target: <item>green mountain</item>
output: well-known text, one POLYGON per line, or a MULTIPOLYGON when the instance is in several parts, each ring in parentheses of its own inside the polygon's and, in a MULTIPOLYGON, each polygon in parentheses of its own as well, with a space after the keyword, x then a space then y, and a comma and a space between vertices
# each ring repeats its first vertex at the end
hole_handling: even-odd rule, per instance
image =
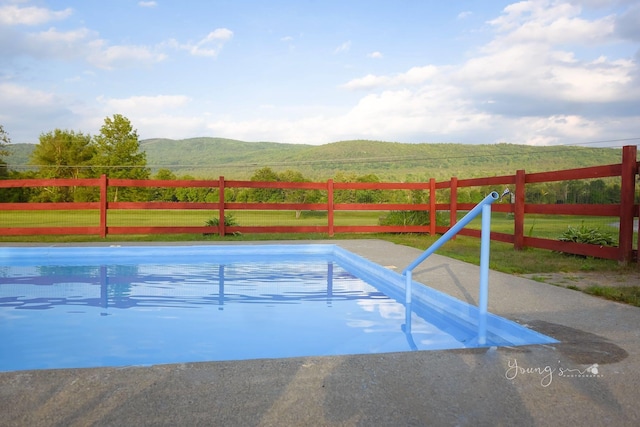
POLYGON ((3 160, 8 164, 10 169, 21 170, 23 166, 27 165, 29 161, 29 157, 31 154, 36 144, 28 144, 8 144, 6 147, 10 154, 3 160))
POLYGON ((310 148, 310 146, 293 144, 287 144, 268 142, 249 142, 219 138, 193 138, 181 140, 161 139, 148 139, 140 142, 141 149, 147 153, 147 162, 150 168, 155 171, 161 168, 169 169, 179 176, 186 174, 201 178, 216 178, 222 175, 229 179, 241 179, 250 177, 254 171, 268 164, 291 161, 295 155, 310 148))
MULTIPOLYGON (((376 174, 381 180, 425 180, 432 177, 441 180, 456 176, 461 179, 477 177, 514 174, 517 169, 525 169, 528 173, 621 163, 621 149, 562 146, 537 147, 502 143, 498 144, 470 145, 447 143, 428 143, 414 144, 361 140, 336 142, 319 146, 268 142, 250 142, 227 139, 202 137, 181 140, 163 139, 147 139, 140 142, 141 150, 146 152, 148 165, 154 173, 161 168, 170 170, 180 177, 186 175, 198 178, 215 178, 222 176, 228 179, 249 179, 258 168, 269 167, 278 173, 288 169, 299 171, 306 177, 315 180, 325 180, 338 174, 357 175, 376 174)), ((5 159, 10 169, 23 170, 35 145, 29 144, 10 144, 12 154, 5 159)))

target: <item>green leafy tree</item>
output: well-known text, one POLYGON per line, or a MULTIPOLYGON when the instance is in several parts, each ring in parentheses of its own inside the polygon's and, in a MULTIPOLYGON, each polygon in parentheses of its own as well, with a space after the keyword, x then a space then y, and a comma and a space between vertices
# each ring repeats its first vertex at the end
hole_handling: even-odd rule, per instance
MULTIPOLYGON (((282 202, 284 199, 284 193, 282 189, 272 188, 252 188, 250 191, 250 200, 258 202, 282 202)), ((250 181, 269 182, 278 182, 280 179, 277 173, 267 166, 256 171, 250 181)))
MULTIPOLYGON (((40 189, 36 187, 18 187, 16 188, 6 188, 0 189, 0 202, 21 203, 25 203, 37 199, 40 189)), ((14 170, 8 171, 7 179, 33 179, 37 178, 35 171, 31 171, 19 172, 14 170)))
POLYGON ((35 147, 31 155, 30 162, 33 165, 38 166, 40 176, 46 178, 82 178, 90 175, 90 164, 95 154, 95 149, 91 143, 91 136, 80 133, 76 133, 72 131, 56 129, 55 131, 40 135, 39 142, 35 147))
MULTIPOLYGON (((35 147, 31 155, 30 163, 39 167, 38 176, 44 178, 69 178, 76 179, 90 176, 90 163, 96 151, 91 143, 91 137, 80 132, 56 129, 56 130, 40 135, 39 142, 35 147)), ((42 190, 39 200, 63 202, 64 201, 87 200, 87 193, 78 187, 47 187, 42 190)))
MULTIPOLYGON (((182 202, 214 202, 218 201, 218 189, 210 187, 209 188, 203 187, 181 187, 175 189, 176 200, 182 202)), ((183 175, 179 179, 188 181, 195 179, 192 175, 183 175)))
MULTIPOLYGON (((614 183, 606 187, 605 193, 606 192, 605 198, 606 202, 604 203, 608 203, 615 204, 620 203, 621 191, 620 184, 614 183)), ((640 193, 636 198, 636 203, 640 202, 640 193)), ((638 180, 636 185, 638 186, 640 184, 640 180, 638 180)))
POLYGON ((5 156, 9 154, 8 150, 7 149, 7 145, 11 142, 8 134, 4 129, 2 125, 0 123, 0 156, 5 156))
MULTIPOLYGON (((149 196, 150 200, 161 201, 177 201, 176 188, 168 187, 164 188, 156 188, 152 189, 149 196)), ((157 172, 154 178, 158 180, 176 180, 177 178, 175 174, 171 171, 169 169, 161 168, 157 172)))
POLYGON ((2 125, 0 125, 0 179, 7 177, 8 173, 6 163, 2 157, 9 155, 9 150, 7 149, 7 145, 10 144, 10 139, 8 135, 4 129, 2 125))
MULTIPOLYGON (((356 203, 379 203, 383 201, 383 194, 381 190, 356 190, 356 203)), ((369 183, 376 183, 380 182, 379 177, 374 174, 368 174, 357 177, 356 182, 369 183)))
MULTIPOLYGON (((356 190, 335 190, 334 193, 334 203, 355 203, 356 199, 356 190)), ((334 182, 343 183, 354 182, 357 180, 357 176, 354 173, 346 174, 343 172, 337 172, 334 177, 334 182)))
MULTIPOLYGON (((126 117, 115 113, 112 118, 108 116, 100 130, 100 134, 94 137, 94 143, 96 151, 93 161, 95 171, 100 174, 106 174, 109 178, 132 179, 149 179, 150 172, 146 165, 146 152, 141 152, 137 132, 126 117)), ((132 189, 115 187, 110 190, 109 198, 116 202, 119 198, 123 200, 129 200, 144 197, 144 189, 132 189)))
POLYGON ((606 199, 606 185, 605 181, 601 179, 591 181, 588 185, 589 203, 601 204, 608 203, 606 199))
MULTIPOLYGON (((291 203, 317 203, 321 198, 321 193, 317 190, 293 189, 283 189, 284 197, 284 201, 291 203)), ((309 182, 310 180, 305 178, 299 171, 288 170, 278 175, 280 182, 309 182)), ((297 220, 301 215, 301 211, 297 209, 296 214, 297 220)))

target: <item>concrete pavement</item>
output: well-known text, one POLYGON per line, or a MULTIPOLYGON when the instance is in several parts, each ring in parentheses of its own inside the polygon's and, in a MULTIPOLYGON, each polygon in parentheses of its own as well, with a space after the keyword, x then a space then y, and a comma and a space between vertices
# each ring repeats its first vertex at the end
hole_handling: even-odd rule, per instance
MULTIPOLYGON (((489 310, 560 340, 561 344, 489 349, 456 350, 363 355, 161 365, 144 367, 50 370, 0 373, 0 426, 77 425, 218 425, 265 426, 474 425, 640 425, 640 309, 597 298, 575 291, 496 272, 490 272, 489 310)), ((414 270, 413 279, 473 304, 477 304, 479 267, 434 254, 414 270)), ((402 271, 422 251, 378 240, 336 240, 311 243, 335 243, 376 263, 402 271)))

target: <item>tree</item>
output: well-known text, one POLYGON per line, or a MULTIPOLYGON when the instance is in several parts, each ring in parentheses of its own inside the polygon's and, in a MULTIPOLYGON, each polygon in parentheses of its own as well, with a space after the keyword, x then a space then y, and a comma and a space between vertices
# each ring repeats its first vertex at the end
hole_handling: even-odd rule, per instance
MULTIPOLYGON (((182 202, 213 202, 218 201, 219 193, 217 188, 191 187, 181 187, 176 189, 176 200, 182 202)), ((190 175, 184 175, 179 178, 182 180, 190 181, 196 179, 190 175)))
POLYGON ((52 132, 40 135, 39 142, 35 147, 31 155, 30 163, 39 167, 39 176, 46 178, 82 178, 90 175, 90 164, 95 154, 95 149, 91 142, 91 136, 80 133, 76 133, 72 131, 56 129, 52 132))
MULTIPOLYGON (((120 114, 114 114, 112 118, 107 117, 100 130, 100 134, 94 137, 96 152, 93 162, 97 173, 106 175, 111 178, 132 179, 149 179, 150 172, 146 165, 146 152, 140 152, 140 146, 137 133, 133 128, 129 120, 120 114)), ((142 190, 131 190, 123 188, 120 192, 120 197, 124 199, 133 197, 142 190)), ((109 196, 114 201, 118 201, 118 187, 114 187, 109 196)))
MULTIPOLYGON (((177 201, 176 192, 176 188, 166 187, 164 188, 156 188, 152 189, 150 196, 150 200, 159 201, 177 201)), ((164 168, 160 168, 157 172, 154 178, 158 180, 176 180, 177 178, 175 174, 171 170, 164 168)))
POLYGON ((6 132, 1 124, 0 125, 0 156, 5 156, 9 154, 9 152, 6 148, 7 145, 11 142, 7 132, 6 132))
POLYGON ((10 143, 10 139, 8 135, 4 129, 2 125, 0 125, 0 178, 6 177, 8 173, 7 170, 6 163, 2 157, 9 155, 9 152, 6 147, 10 143))
MULTIPOLYGON (((356 190, 356 203, 380 203, 382 200, 382 194, 381 190, 356 190)), ((357 177, 356 182, 367 183, 376 183, 380 182, 379 177, 374 174, 368 174, 357 177)))
POLYGON ((591 181, 588 185, 589 199, 588 203, 601 204, 607 203, 606 198, 606 185, 605 181, 601 179, 591 181))
MULTIPOLYGON (((356 190, 335 190, 334 193, 334 203, 354 203, 356 199, 356 190)), ((334 178, 334 182, 342 183, 355 182, 357 177, 354 173, 346 174, 340 171, 335 174, 334 178)))
MULTIPOLYGON (((268 203, 266 202, 282 202, 284 199, 284 193, 282 189, 274 188, 252 188, 250 192, 250 197, 252 201, 268 203)), ((255 172, 250 181, 265 182, 277 182, 280 180, 278 174, 268 167, 263 167, 255 172)))
MULTIPOLYGON (((78 132, 57 129, 52 132, 40 135, 39 142, 35 147, 31 155, 30 163, 39 167, 38 176, 45 178, 71 178, 76 179, 90 176, 90 163, 96 151, 91 143, 91 137, 78 132)), ((41 199, 61 202, 76 200, 77 187, 48 187, 43 189, 41 199)), ((82 199, 86 196, 83 192, 82 199)))
MULTIPOLYGON (((284 201, 291 203, 315 203, 319 201, 321 197, 320 191, 316 190, 294 189, 283 189, 284 197, 284 201)), ((279 174, 279 181, 284 182, 310 182, 299 171, 287 170, 279 174)), ((301 211, 297 209, 295 215, 298 220, 301 215, 301 211)))

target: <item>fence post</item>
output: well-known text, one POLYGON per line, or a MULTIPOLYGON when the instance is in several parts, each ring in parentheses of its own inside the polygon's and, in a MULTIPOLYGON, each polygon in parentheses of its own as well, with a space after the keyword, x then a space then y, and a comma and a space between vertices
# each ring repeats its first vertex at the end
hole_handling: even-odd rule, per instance
MULTIPOLYGON (((640 267, 640 205, 639 205, 637 210, 638 224, 637 235, 638 233, 637 244, 637 249, 638 247, 637 254, 637 258, 636 260, 639 267, 640 267)), ((639 175, 640 174, 640 170, 638 170, 639 175)))
POLYGON ((225 200, 224 196, 225 184, 224 177, 219 175, 219 209, 219 235, 224 238, 225 232, 225 200))
POLYGON ((622 152, 621 192, 619 239, 619 252, 618 261, 622 264, 626 264, 633 259, 633 228, 634 222, 635 180, 637 172, 637 146, 624 146, 622 152))
POLYGON ((433 237, 436 233, 436 223, 437 219, 436 212, 436 189, 435 182, 436 184, 435 178, 430 178, 429 185, 429 201, 430 209, 429 213, 430 217, 430 228, 429 234, 433 237))
MULTIPOLYGON (((450 223, 449 227, 452 228, 456 224, 457 220, 457 181, 458 181, 457 177, 452 177, 450 183, 450 223)), ((455 234, 450 240, 455 240, 455 234)))
POLYGON ((106 175, 102 174, 100 178, 100 233, 100 237, 106 238, 107 232, 107 208, 108 204, 107 199, 107 194, 108 180, 106 175))
POLYGON ((327 181, 327 209, 328 227, 328 231, 329 237, 334 237, 334 183, 332 178, 327 181))
POLYGON ((514 218, 514 250, 522 250, 524 247, 524 227, 525 205, 525 189, 526 175, 525 170, 516 170, 515 189, 514 218))

